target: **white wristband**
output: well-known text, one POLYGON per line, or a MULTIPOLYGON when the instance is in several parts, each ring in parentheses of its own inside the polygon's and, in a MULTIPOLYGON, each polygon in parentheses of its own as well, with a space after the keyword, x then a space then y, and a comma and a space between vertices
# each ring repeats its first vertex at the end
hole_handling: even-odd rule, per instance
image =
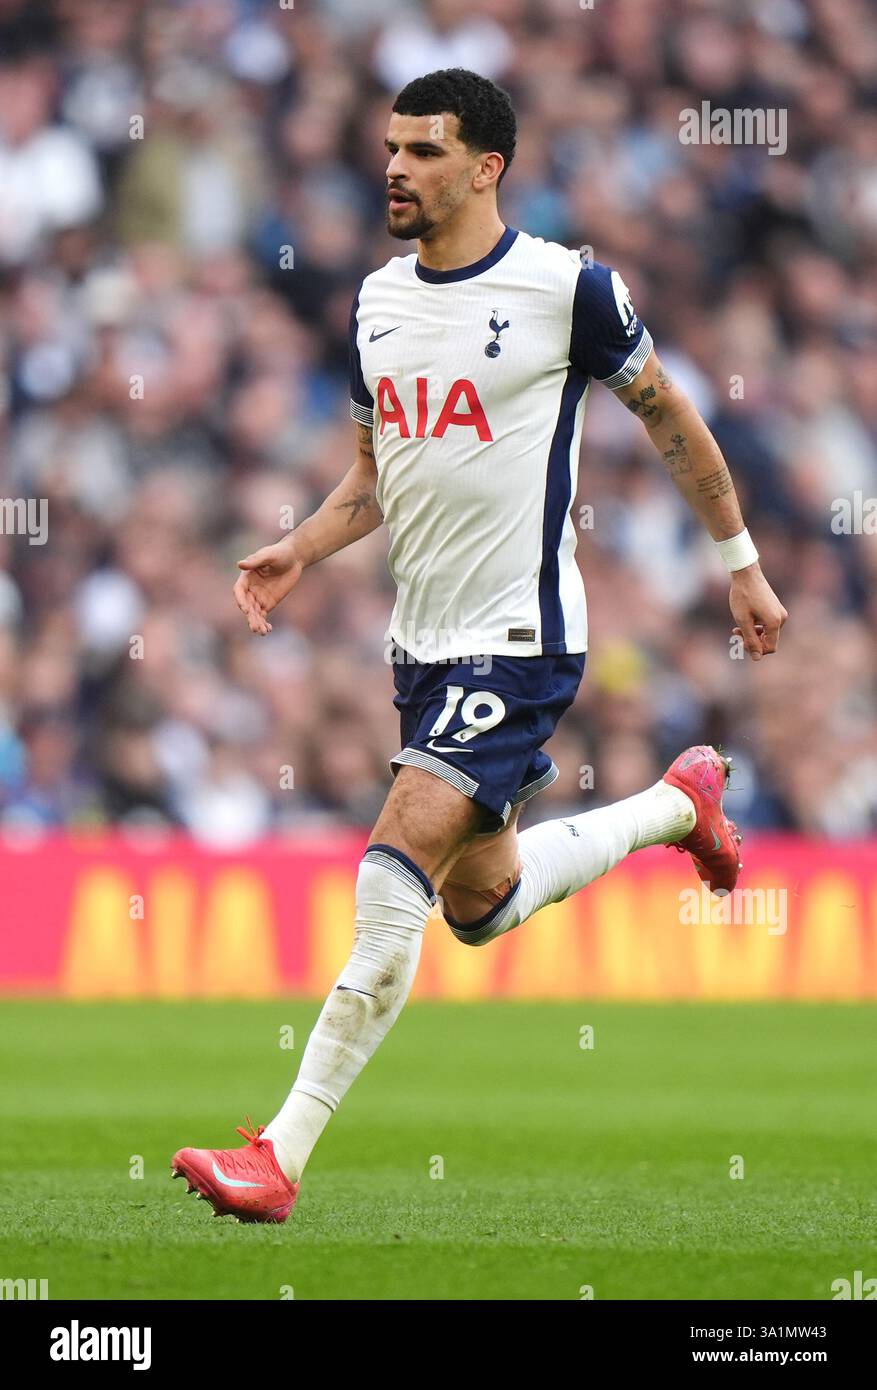
POLYGON ((743 529, 738 535, 716 543, 717 548, 729 572, 734 572, 755 563, 760 558, 747 529, 743 529))

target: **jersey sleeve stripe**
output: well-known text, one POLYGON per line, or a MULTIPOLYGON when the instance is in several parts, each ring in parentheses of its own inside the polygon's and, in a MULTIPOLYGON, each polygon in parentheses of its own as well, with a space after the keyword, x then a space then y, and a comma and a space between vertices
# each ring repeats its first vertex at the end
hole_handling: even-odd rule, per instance
POLYGON ((348 353, 351 402, 369 413, 366 419, 357 415, 353 415, 360 423, 372 424, 374 400, 364 381, 360 354, 358 346, 358 318, 360 290, 356 291, 351 307, 348 335, 348 353))
POLYGON ((350 416, 358 423, 369 427, 373 427, 374 419, 373 409, 362 405, 352 399, 350 400, 350 416))
POLYGON ((653 341, 647 329, 643 328, 642 336, 637 346, 620 369, 607 378, 597 378, 610 389, 617 389, 631 383, 642 370, 653 347, 653 341))

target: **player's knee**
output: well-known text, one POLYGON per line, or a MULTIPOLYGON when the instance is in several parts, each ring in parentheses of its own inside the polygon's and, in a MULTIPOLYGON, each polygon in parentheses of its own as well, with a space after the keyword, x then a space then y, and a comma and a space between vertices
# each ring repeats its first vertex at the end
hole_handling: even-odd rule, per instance
POLYGON ((453 921, 454 925, 465 926, 474 922, 485 914, 489 907, 484 900, 484 894, 465 885, 445 881, 441 891, 441 904, 446 921, 453 921))
POLYGON ((436 899, 429 878, 402 852, 392 845, 377 844, 369 847, 360 864, 356 884, 355 940, 351 957, 336 987, 357 992, 374 1000, 372 1010, 376 1016, 397 1011, 406 996, 417 967, 425 923, 436 899))
POLYGON ((422 929, 436 899, 430 878, 406 852, 392 844, 374 843, 368 847, 359 865, 355 893, 358 923, 373 922, 379 925, 406 926, 422 929))
POLYGON ((508 929, 518 882, 509 876, 491 890, 476 889, 464 884, 445 881, 441 894, 443 915, 454 936, 463 944, 474 946, 483 945, 508 929))

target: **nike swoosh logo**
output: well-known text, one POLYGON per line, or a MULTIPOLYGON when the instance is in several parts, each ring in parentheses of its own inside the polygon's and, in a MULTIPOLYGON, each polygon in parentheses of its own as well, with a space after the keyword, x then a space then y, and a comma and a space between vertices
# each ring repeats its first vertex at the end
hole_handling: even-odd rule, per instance
POLYGON ((433 740, 428 740, 426 746, 437 751, 442 751, 460 753, 470 752, 475 750, 464 748, 458 745, 448 746, 436 745, 433 740))
POLYGON ((717 851, 722 848, 721 841, 718 835, 713 828, 712 831, 714 842, 714 847, 717 851))
POLYGON ((396 327, 376 333, 374 329, 372 331, 368 341, 371 343, 376 341, 392 332, 396 331, 402 326, 400 325, 396 326, 396 327))
POLYGON ((230 1187, 241 1188, 258 1188, 266 1186, 264 1184, 231 1178, 225 1175, 214 1160, 212 1167, 213 1174, 218 1181, 230 1187))

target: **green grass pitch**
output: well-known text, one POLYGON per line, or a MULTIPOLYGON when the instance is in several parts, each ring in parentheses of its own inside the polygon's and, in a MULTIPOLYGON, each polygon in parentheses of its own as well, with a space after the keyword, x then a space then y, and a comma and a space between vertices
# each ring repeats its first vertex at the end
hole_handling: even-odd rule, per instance
POLYGON ((411 1004, 347 1098, 314 1153, 295 1212, 285 1227, 249 1226, 219 1219, 169 1177, 169 1157, 179 1145, 232 1146, 245 1113, 265 1123, 287 1091, 319 1006, 313 1001, 77 1004, 18 1000, 0 1004, 0 1278, 48 1278, 50 1298, 219 1299, 294 1299, 579 1299, 588 1285, 595 1299, 830 1299, 833 1279, 877 1275, 877 1121, 872 1097, 877 1011, 873 1007, 801 1005, 411 1004), (279 1046, 283 1025, 294 1025, 294 1051, 279 1046), (594 1028, 593 1049, 578 1045, 585 1024, 594 1028), (729 1177, 735 1154, 743 1158, 744 1178, 729 1177), (141 1180, 128 1175, 139 1154, 145 1169, 141 1180))

